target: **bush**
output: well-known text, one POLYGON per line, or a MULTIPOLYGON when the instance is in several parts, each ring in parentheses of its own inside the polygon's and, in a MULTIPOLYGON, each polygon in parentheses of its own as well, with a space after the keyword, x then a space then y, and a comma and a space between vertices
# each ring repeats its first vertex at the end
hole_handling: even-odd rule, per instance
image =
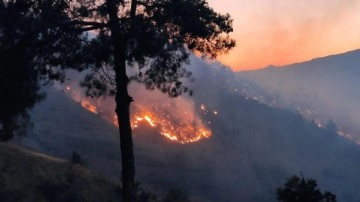
POLYGON ((277 198, 279 201, 286 202, 336 202, 336 195, 332 194, 332 193, 327 191, 323 193, 321 193, 321 192, 317 186, 317 184, 316 180, 310 179, 304 179, 304 177, 299 177, 295 175, 293 176, 287 180, 283 187, 278 188, 276 192, 277 194, 277 198))
POLYGON ((163 202, 190 202, 189 198, 185 194, 182 190, 175 188, 174 188, 170 190, 163 200, 163 202))
POLYGON ((75 151, 73 151, 71 158, 71 163, 76 164, 77 164, 81 165, 86 166, 86 164, 84 160, 83 159, 80 154, 75 151))

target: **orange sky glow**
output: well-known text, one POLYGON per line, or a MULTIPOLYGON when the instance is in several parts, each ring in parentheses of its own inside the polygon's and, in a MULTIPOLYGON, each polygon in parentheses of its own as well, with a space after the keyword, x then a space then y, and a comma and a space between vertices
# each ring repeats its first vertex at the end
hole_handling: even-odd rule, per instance
POLYGON ((247 70, 263 68, 269 65, 284 65, 307 60, 318 57, 340 53, 360 48, 360 0, 303 0, 299 1, 295 0, 208 0, 210 6, 214 8, 217 12, 230 14, 234 20, 234 32, 230 35, 237 40, 237 46, 226 55, 222 55, 217 59, 234 70, 247 70))

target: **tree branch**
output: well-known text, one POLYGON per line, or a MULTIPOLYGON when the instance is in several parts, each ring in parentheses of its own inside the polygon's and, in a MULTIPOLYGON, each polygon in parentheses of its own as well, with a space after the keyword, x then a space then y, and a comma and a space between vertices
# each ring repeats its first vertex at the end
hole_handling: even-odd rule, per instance
POLYGON ((88 21, 82 21, 78 20, 74 20, 68 23, 71 25, 75 25, 88 26, 100 26, 104 27, 109 26, 108 23, 104 23, 91 21, 92 22, 88 21))
POLYGON ((75 28, 71 28, 71 30, 84 32, 94 30, 104 28, 108 26, 91 26, 93 27, 89 27, 75 28))

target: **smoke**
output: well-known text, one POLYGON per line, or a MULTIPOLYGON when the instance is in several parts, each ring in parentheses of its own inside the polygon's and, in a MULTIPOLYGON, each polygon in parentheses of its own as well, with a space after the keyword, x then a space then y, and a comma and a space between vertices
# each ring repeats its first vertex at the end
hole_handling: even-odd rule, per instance
POLYGON ((358 50, 339 55, 331 56, 297 64, 277 68, 273 67, 258 71, 242 72, 239 73, 240 77, 250 80, 262 86, 270 94, 277 95, 277 101, 283 103, 276 106, 290 109, 300 114, 309 120, 313 120, 318 126, 325 127, 327 122, 332 119, 337 125, 339 130, 338 133, 343 136, 346 136, 356 142, 360 143, 360 128, 358 124, 360 121, 360 112, 357 106, 360 99, 360 91, 354 87, 359 85, 358 75, 360 74, 358 68, 360 53, 358 50))
MULTIPOLYGON (((169 140, 183 144, 195 142, 211 136, 211 132, 208 128, 209 123, 202 120, 198 113, 202 111, 196 110, 196 106, 191 96, 187 95, 180 96, 176 98, 172 98, 158 90, 147 90, 144 85, 132 81, 129 86, 129 94, 133 97, 134 101, 131 106, 131 119, 132 127, 135 128, 141 126, 141 122, 148 123, 148 125, 157 129, 159 134, 169 139, 169 140)), ((73 71, 68 71, 67 74, 68 80, 63 84, 57 84, 55 87, 65 92, 73 99, 77 102, 81 103, 82 106, 92 112, 98 114, 103 118, 117 126, 118 124, 117 116, 115 112, 116 104, 113 97, 107 97, 93 98, 85 96, 85 90, 81 88, 79 84, 84 77, 86 73, 80 73, 73 71)))
MULTIPOLYGON (((194 92, 193 96, 184 96, 175 99, 171 99, 157 91, 148 91, 141 85, 131 83, 130 92, 135 100, 131 113, 135 115, 139 112, 147 113, 148 108, 160 115, 152 117, 153 113, 146 114, 151 120, 168 120, 167 116, 171 117, 171 123, 181 129, 187 129, 182 124, 183 117, 187 117, 191 126, 196 126, 199 119, 211 132, 211 136, 200 140, 192 144, 179 144, 161 136, 161 125, 154 121, 154 128, 146 121, 139 123, 139 127, 134 129, 135 157, 138 180, 157 190, 166 190, 170 187, 179 187, 190 195, 197 196, 206 201, 276 201, 275 190, 289 177, 301 171, 307 178, 317 179, 320 188, 336 194, 339 201, 360 201, 360 196, 358 191, 359 179, 359 146, 338 136, 332 131, 318 127, 298 114, 275 106, 285 106, 278 102, 283 94, 276 95, 252 81, 240 78, 229 69, 215 62, 209 61, 204 62, 196 58, 191 58, 191 64, 188 68, 192 70, 195 80, 190 87, 194 92), (274 107, 270 107, 262 102, 273 103, 274 107), (194 114, 188 116, 182 115, 186 112, 194 114)), ((88 100, 90 104, 103 106, 96 116, 86 112, 79 105, 64 97, 64 93, 53 91, 43 103, 32 110, 34 125, 32 136, 27 139, 40 150, 67 159, 73 150, 79 152, 89 163, 89 167, 117 181, 121 176, 121 156, 119 152, 119 142, 116 128, 99 119, 104 114, 113 112, 115 108, 112 97, 96 100, 88 100)), ((61 90, 65 91, 84 92, 79 88, 79 79, 69 79, 61 90)), ((307 76, 296 73, 301 79, 307 76)), ((81 94, 80 99, 89 99, 81 94)), ((314 75, 319 75, 319 72, 310 72, 314 75)), ((339 81, 331 80, 337 85, 339 81)), ((302 100, 311 99, 305 96, 302 100)), ((302 98, 299 94, 296 98, 302 98)), ((109 121, 113 121, 112 115, 109 121)))

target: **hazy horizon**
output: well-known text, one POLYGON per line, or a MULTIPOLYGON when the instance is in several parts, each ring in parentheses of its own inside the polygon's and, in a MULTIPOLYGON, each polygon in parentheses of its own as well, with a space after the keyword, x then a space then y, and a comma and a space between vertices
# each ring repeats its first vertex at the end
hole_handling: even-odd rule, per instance
POLYGON ((360 47, 360 13, 358 12, 360 8, 360 1, 354 0, 345 1, 339 0, 319 0, 315 1, 311 0, 298 1, 288 0, 281 1, 263 0, 209 0, 209 5, 221 13, 229 13, 234 20, 234 32, 230 35, 237 40, 237 46, 227 54, 219 57, 220 61, 234 70, 247 70, 260 68, 270 65, 280 66, 308 60, 312 58, 341 53, 346 51, 355 49, 360 47))

